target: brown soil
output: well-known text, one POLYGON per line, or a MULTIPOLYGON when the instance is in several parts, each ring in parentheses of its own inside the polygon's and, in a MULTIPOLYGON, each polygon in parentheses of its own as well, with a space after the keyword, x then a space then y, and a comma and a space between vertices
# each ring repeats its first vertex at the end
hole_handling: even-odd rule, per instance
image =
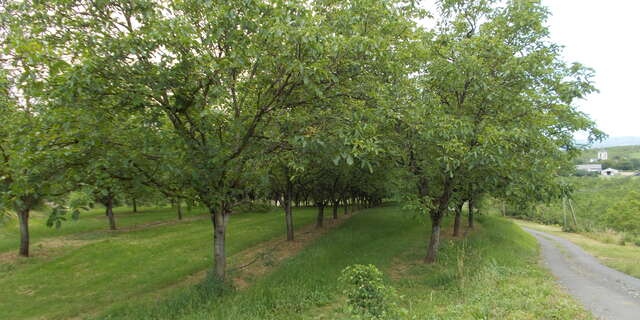
POLYGON ((206 215, 202 215, 185 218, 181 220, 177 220, 177 218, 173 220, 160 221, 138 224, 131 226, 120 228, 114 231, 108 231, 111 232, 128 232, 137 231, 149 228, 163 226, 168 225, 172 225, 184 222, 189 222, 207 219, 209 216, 207 213, 206 215))
MULTIPOLYGON (((286 259, 296 255, 315 240, 332 229, 340 225, 358 212, 347 215, 339 215, 338 219, 334 220, 330 217, 324 221, 324 227, 320 229, 316 229, 314 223, 297 230, 295 234, 295 241, 289 242, 279 237, 262 243, 238 253, 229 258, 229 272, 230 278, 236 288, 240 290, 248 288, 255 280, 266 275, 274 270, 286 259)), ((163 296, 166 292, 196 284, 202 281, 206 276, 208 270, 202 270, 192 275, 180 282, 165 288, 156 292, 155 296, 159 298, 163 296)))
POLYGON ((339 226, 354 214, 345 216, 340 214, 337 220, 330 219, 325 219, 323 228, 317 229, 313 224, 300 229, 296 232, 294 241, 289 241, 279 238, 268 241, 243 251, 233 256, 231 268, 232 279, 235 287, 241 290, 247 288, 257 279, 271 272, 275 269, 286 259, 296 255, 321 236, 330 230, 339 226))
MULTIPOLYGON (((30 247, 30 256, 47 259, 55 256, 66 249, 72 248, 76 248, 101 240, 73 240, 62 238, 50 238, 38 242, 30 247)), ((18 259, 25 259, 17 254, 17 250, 13 250, 8 252, 0 253, 0 263, 9 263, 18 261, 18 259)))
MULTIPOLYGON (((390 278, 395 281, 408 278, 408 271, 414 267, 424 264, 423 255, 420 255, 418 260, 406 256, 415 255, 416 250, 418 251, 422 250, 426 255, 426 241, 425 243, 395 258, 391 266, 387 271, 390 278)), ((477 222, 474 229, 469 229, 463 226, 463 235, 458 237, 452 236, 453 226, 441 229, 440 241, 442 245, 442 241, 458 241, 463 239, 471 233, 478 232, 481 228, 477 222)))
MULTIPOLYGON (((296 231, 294 241, 290 242, 278 237, 245 250, 234 255, 229 258, 229 274, 235 288, 240 290, 248 288, 255 280, 275 270, 282 261, 297 254, 308 245, 325 233, 341 224, 357 212, 345 216, 340 214, 338 220, 334 220, 330 217, 324 221, 324 228, 316 229, 314 223, 307 226, 296 231)), ((186 279, 157 291, 152 294, 157 299, 165 297, 167 293, 179 288, 183 288, 194 285, 203 281, 209 270, 205 269, 188 276, 186 279)))

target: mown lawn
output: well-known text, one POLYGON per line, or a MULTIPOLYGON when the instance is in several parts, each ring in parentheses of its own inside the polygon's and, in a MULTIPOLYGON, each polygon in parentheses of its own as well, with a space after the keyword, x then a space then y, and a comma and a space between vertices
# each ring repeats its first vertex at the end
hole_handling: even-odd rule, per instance
MULTIPOLYGON (((209 219, 198 219, 125 232, 97 232, 106 226, 106 220, 88 215, 75 224, 64 225, 59 234, 45 229, 38 231, 38 227, 34 226, 35 232, 42 239, 49 237, 49 241, 61 239, 81 239, 81 245, 66 245, 66 241, 61 241, 59 246, 28 259, 6 259, 0 262, 0 319, 59 319, 75 317, 85 318, 97 315, 108 309, 130 304, 142 305, 155 301, 159 296, 178 290, 177 286, 190 276, 212 266, 212 227, 209 219), (75 227, 76 234, 66 229, 75 227), (64 234, 68 236, 52 238, 64 234), (98 223, 89 220, 94 218, 98 223)), ((232 216, 228 230, 227 250, 232 264, 234 254, 253 245, 284 234, 284 216, 279 210, 268 213, 245 213, 232 216)), ((165 219, 175 219, 174 212, 168 209, 148 211, 131 216, 123 217, 119 220, 121 226, 131 225, 165 219)), ((301 227, 314 221, 315 209, 298 209, 294 211, 296 227, 301 227)), ((14 248, 9 244, 4 244, 8 248, 14 248)))
POLYGON ((307 247, 299 254, 285 261, 272 273, 256 282, 253 286, 241 291, 216 291, 215 284, 209 283, 183 291, 154 305, 132 305, 112 310, 99 318, 121 319, 353 319, 346 311, 342 289, 337 279, 342 269, 351 264, 374 264, 385 273, 387 284, 396 289, 401 297, 398 304, 407 311, 407 319, 591 319, 590 315, 560 290, 549 273, 538 264, 538 247, 535 239, 511 222, 500 218, 481 217, 479 231, 474 232, 465 240, 444 239, 438 265, 425 265, 420 262, 424 251, 428 227, 396 207, 383 207, 363 211, 307 247))
MULTIPOLYGON (((36 245, 40 240, 50 238, 101 230, 108 231, 109 226, 107 218, 104 213, 104 208, 99 207, 89 211, 83 212, 78 220, 70 220, 63 223, 61 228, 51 228, 46 226, 47 212, 31 212, 30 227, 31 242, 36 245)), ((177 211, 173 208, 161 208, 139 207, 137 213, 132 213, 131 208, 123 207, 119 207, 114 209, 117 227, 121 229, 134 227, 154 222, 177 220, 177 211)), ((17 250, 19 246, 19 226, 16 219, 13 219, 5 225, 0 225, 0 253, 12 250, 17 250)), ((195 208, 190 212, 183 208, 183 218, 188 219, 200 215, 205 214, 206 210, 202 208, 195 208)))

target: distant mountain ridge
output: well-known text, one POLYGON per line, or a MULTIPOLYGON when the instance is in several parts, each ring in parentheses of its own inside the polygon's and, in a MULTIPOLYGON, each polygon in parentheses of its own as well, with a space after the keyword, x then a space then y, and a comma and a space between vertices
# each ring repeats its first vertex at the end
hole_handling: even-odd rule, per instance
MULTIPOLYGON (((590 148, 606 148, 620 146, 629 146, 640 145, 640 136, 627 136, 625 137, 611 137, 606 140, 605 141, 593 144, 590 148)), ((576 140, 577 143, 581 144, 585 144, 588 142, 585 140, 576 140)))

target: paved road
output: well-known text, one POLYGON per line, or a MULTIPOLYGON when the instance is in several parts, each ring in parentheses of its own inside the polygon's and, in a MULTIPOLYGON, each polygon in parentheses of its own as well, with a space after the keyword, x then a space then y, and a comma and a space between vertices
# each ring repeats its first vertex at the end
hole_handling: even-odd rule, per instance
POLYGON ((567 240, 542 232, 526 228, 522 228, 537 238, 541 246, 543 259, 545 263, 561 284, 589 310, 598 318, 608 320, 640 320, 640 280, 602 265, 599 261, 576 245, 567 240))

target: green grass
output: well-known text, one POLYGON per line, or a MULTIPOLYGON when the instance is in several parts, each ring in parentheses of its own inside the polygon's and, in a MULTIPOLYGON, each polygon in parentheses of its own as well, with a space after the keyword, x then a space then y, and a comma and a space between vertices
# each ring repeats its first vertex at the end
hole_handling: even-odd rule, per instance
MULTIPOLYGON (((608 240, 605 235, 582 233, 572 233, 562 232, 560 226, 543 225, 531 222, 519 220, 515 220, 517 224, 562 237, 578 245, 597 258, 604 264, 610 267, 635 277, 640 278, 640 264, 637 263, 640 261, 640 247, 636 246, 632 244, 622 245, 617 244, 617 241, 600 241, 603 240, 608 240)), ((612 238, 620 235, 613 234, 607 236, 612 238)))
MULTIPOLYGON (((589 319, 589 315, 558 289, 548 272, 538 265, 538 247, 534 239, 509 221, 494 217, 480 217, 480 228, 465 240, 443 239, 438 265, 425 265, 421 263, 429 226, 411 218, 412 214, 391 206, 362 211, 337 228, 319 238, 296 255, 282 262, 271 272, 246 289, 238 291, 229 290, 209 278, 198 285, 189 285, 189 278, 211 267, 211 225, 207 218, 125 232, 103 232, 104 224, 79 220, 75 235, 69 231, 63 239, 85 239, 81 246, 58 246, 45 254, 27 259, 0 261, 0 319, 55 319, 72 318, 131 319, 350 319, 337 279, 342 269, 351 264, 374 264, 386 274, 386 284, 396 289, 402 298, 398 302, 412 319, 589 319)), ((283 234, 284 230, 282 213, 271 212, 233 215, 229 226, 227 248, 232 265, 235 253, 283 234)), ((171 209, 147 210, 134 220, 121 215, 121 226, 174 218, 171 209)), ((315 213, 314 209, 298 209, 295 214, 297 227, 313 223, 315 213)), ((53 241, 60 238, 59 234, 51 234, 44 230, 39 239, 53 241)), ((95 220, 105 223, 95 212, 95 220)), ((443 233, 450 234, 448 224, 443 233)))
MULTIPOLYGON (((107 231, 109 226, 107 218, 104 213, 104 208, 99 207, 86 212, 82 212, 80 218, 74 221, 72 220, 64 222, 59 229, 47 227, 46 224, 47 215, 42 212, 32 212, 30 220, 30 233, 32 245, 44 239, 96 231, 107 231)), ((118 228, 124 228, 133 227, 152 222, 177 220, 176 208, 151 208, 149 207, 139 208, 139 212, 133 213, 130 208, 122 207, 114 209, 118 228)), ((5 225, 0 225, 0 253, 12 250, 16 250, 19 246, 19 226, 16 219, 14 218, 5 225)), ((202 208, 194 208, 190 213, 183 207, 183 217, 188 218, 206 213, 206 210, 202 208)))
POLYGON ((591 319, 590 315, 572 299, 561 291, 547 270, 538 265, 538 245, 535 239, 510 222, 498 217, 481 217, 481 229, 463 241, 448 241, 446 253, 442 255, 440 265, 430 266, 414 263, 420 256, 413 251, 403 256, 401 260, 407 266, 407 270, 395 284, 401 295, 405 296, 404 305, 416 319, 591 319))
MULTIPOLYGON (((26 259, 0 261, 0 319, 25 319, 34 318, 59 319, 79 316, 88 317, 127 304, 146 304, 156 300, 158 293, 167 294, 175 286, 183 282, 189 276, 211 267, 212 263, 212 226, 207 218, 127 232, 110 233, 102 232, 68 238, 82 238, 91 240, 80 247, 64 246, 53 249, 41 255, 26 259)), ((284 218, 280 211, 269 213, 248 213, 232 216, 228 229, 227 251, 233 264, 233 254, 259 243, 284 234, 284 218)), ((168 210, 152 210, 135 217, 120 218, 121 226, 172 217, 168 210)), ((97 217, 93 218, 89 215, 77 222, 75 232, 80 232, 104 228, 105 221, 97 217)), ((296 226, 301 227, 314 221, 315 209, 300 209, 295 211, 296 226)), ((39 235, 40 239, 54 236, 45 229, 39 235)), ((68 229, 65 234, 72 233, 68 229)))
MULTIPOLYGON (((610 209, 620 202, 629 203, 626 198, 631 191, 640 190, 640 179, 636 177, 568 177, 563 180, 574 186, 575 190, 572 194, 572 199, 571 203, 574 209, 578 224, 577 230, 592 233, 601 233, 613 230, 619 232, 621 237, 626 237, 628 242, 640 241, 640 231, 630 232, 617 224, 608 219, 613 213, 610 209)), ((565 212, 561 198, 549 203, 538 204, 528 209, 507 206, 507 214, 544 224, 563 224, 566 212, 567 225, 573 226, 570 208, 567 204, 565 212)), ((503 205, 488 197, 483 206, 487 211, 498 212, 503 205)), ((634 219, 640 219, 640 215, 636 214, 634 219)))
POLYGON ((508 220, 492 217, 481 217, 480 229, 465 240, 443 240, 438 265, 426 265, 420 262, 424 251, 428 227, 409 218, 410 214, 395 207, 384 207, 364 211, 347 221, 338 228, 320 238, 297 255, 284 261, 274 272, 256 281, 253 286, 241 291, 231 291, 219 296, 211 293, 211 285, 192 288, 152 306, 130 306, 113 310, 102 317, 113 319, 351 319, 345 311, 345 304, 337 278, 344 267, 354 264, 373 264, 386 273, 386 284, 395 288, 402 297, 399 302, 411 319, 591 319, 590 315, 561 291, 548 272, 538 265, 538 247, 535 239, 508 220))
POLYGON ((603 149, 607 151, 609 160, 624 159, 640 159, 640 146, 619 146, 615 147, 601 148, 596 148, 590 149, 583 151, 581 155, 578 159, 581 162, 586 163, 593 158, 597 158, 597 153, 603 149))

